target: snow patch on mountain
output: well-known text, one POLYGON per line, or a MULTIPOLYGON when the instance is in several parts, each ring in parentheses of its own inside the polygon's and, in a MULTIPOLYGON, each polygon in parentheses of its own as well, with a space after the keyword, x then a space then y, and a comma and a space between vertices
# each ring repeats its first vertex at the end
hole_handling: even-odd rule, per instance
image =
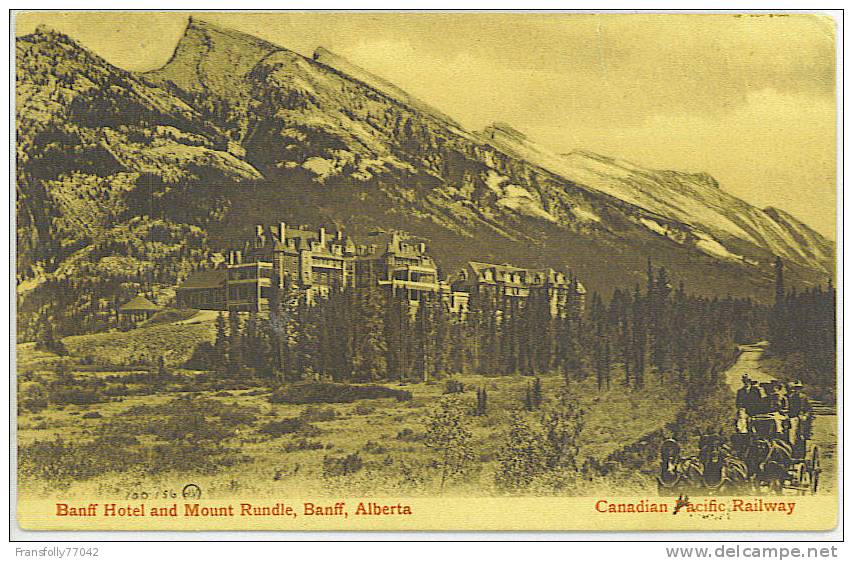
POLYGON ((668 236, 668 230, 657 222, 653 220, 646 218, 640 218, 639 220, 645 227, 654 232, 662 236, 668 236))
POLYGON ((316 175, 318 180, 323 181, 332 174, 335 169, 335 164, 333 161, 319 157, 310 157, 302 165, 302 167, 312 172, 316 175))
POLYGON ((505 197, 498 200, 498 204, 505 207, 526 215, 543 219, 552 222, 557 222, 557 219, 551 214, 546 211, 534 201, 526 197, 505 197))
MULTIPOLYGON (((504 124, 495 124, 478 133, 482 140, 506 154, 526 160, 570 181, 581 188, 592 189, 681 224, 690 230, 706 232, 718 241, 734 238, 811 267, 826 269, 831 268, 834 257, 834 246, 827 240, 795 219, 789 220, 777 213, 762 211, 722 190, 716 180, 708 174, 646 169, 626 161, 583 151, 558 154, 536 145, 521 133, 504 124)), ((654 232, 672 237, 673 232, 663 233, 658 231, 663 226, 648 219, 641 223, 654 232)), ((721 254, 722 250, 709 242, 699 248, 708 253, 721 254)))
POLYGON ((508 182, 510 179, 490 169, 484 182, 498 197, 497 204, 523 214, 543 219, 552 222, 557 222, 556 217, 544 209, 540 198, 523 187, 508 182))
POLYGON ((706 234, 698 231, 696 234, 699 239, 696 242, 696 247, 705 253, 714 257, 732 261, 743 261, 743 257, 731 252, 723 245, 716 240, 706 234))
POLYGON ((571 210, 572 214, 579 220, 585 222, 593 222, 597 223, 601 222, 601 217, 592 211, 588 209, 581 207, 573 207, 571 210))

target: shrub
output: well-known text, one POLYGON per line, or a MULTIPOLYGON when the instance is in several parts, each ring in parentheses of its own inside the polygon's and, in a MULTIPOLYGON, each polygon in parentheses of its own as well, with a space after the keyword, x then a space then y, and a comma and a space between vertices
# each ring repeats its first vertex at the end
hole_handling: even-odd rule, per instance
POLYGON ((102 392, 103 396, 114 397, 122 397, 127 396, 131 394, 131 390, 127 385, 123 384, 111 384, 105 388, 102 392))
POLYGON ((312 425, 301 419, 297 418, 287 418, 267 423, 260 428, 259 432, 275 437, 279 437, 288 434, 300 433, 307 434, 316 434, 316 428, 312 425))
POLYGON ((90 411, 92 412, 87 412, 82 415, 83 420, 84 419, 98 419, 103 417, 102 414, 96 411, 90 411))
POLYGON ((354 385, 318 382, 308 382, 306 383, 299 383, 279 388, 270 395, 269 399, 271 403, 305 404, 314 403, 350 403, 362 399, 371 399, 394 398, 400 401, 408 401, 412 397, 410 392, 376 385, 354 385))
POLYGON ((410 464, 406 462, 399 462, 400 478, 400 485, 406 488, 410 488, 415 489, 423 487, 424 483, 423 469, 419 466, 410 464))
POLYGON ((98 438, 91 442, 80 444, 66 444, 64 440, 58 437, 51 441, 36 441, 31 444, 20 447, 18 453, 19 469, 22 474, 38 477, 51 481, 64 481, 70 479, 85 479, 109 472, 118 472, 125 471, 143 461, 144 457, 135 447, 139 444, 135 438, 127 436, 110 436, 98 438))
POLYGON ((169 416, 164 419, 155 419, 148 423, 147 432, 154 435, 161 440, 168 441, 176 441, 185 440, 193 442, 207 441, 212 442, 218 442, 232 436, 232 432, 217 424, 209 422, 201 412, 195 411, 183 411, 169 416))
POLYGON ((49 400, 53 403, 60 405, 74 404, 75 405, 88 405, 98 403, 104 401, 104 396, 100 395, 98 391, 90 389, 75 386, 73 387, 56 387, 51 389, 49 393, 49 400))
POLYGON ((338 415, 337 411, 331 407, 319 407, 311 406, 304 410, 300 414, 300 418, 306 421, 313 422, 317 422, 330 421, 336 419, 338 415))
POLYGON ((398 432, 395 439, 407 442, 415 442, 423 440, 424 436, 425 435, 417 433, 410 428, 405 428, 398 432))
MULTIPOLYGON (((128 430, 140 428, 125 421, 105 428, 105 432, 92 441, 67 443, 59 437, 46 441, 37 441, 19 448, 19 468, 22 475, 36 477, 54 483, 64 483, 70 480, 81 480, 113 472, 123 472, 133 468, 149 474, 154 474, 176 470, 183 470, 194 473, 214 473, 219 466, 229 467, 251 459, 235 450, 224 447, 217 443, 190 438, 176 440, 151 446, 144 445, 136 438, 127 434, 128 430)), ((152 428, 162 423, 151 423, 143 426, 141 433, 152 433, 152 428)))
POLYGON ((257 415, 245 408, 236 408, 223 411, 218 414, 219 419, 225 424, 229 426, 244 425, 252 425, 257 422, 257 415))
POLYGON ((323 462, 323 477, 329 477, 344 476, 351 475, 363 469, 364 463, 358 452, 342 457, 325 456, 323 462))
POLYGON ((153 474, 175 470, 196 473, 214 473, 218 467, 231 467, 238 464, 253 461, 250 457, 239 453, 237 450, 207 443, 178 442, 165 445, 157 445, 151 448, 151 452, 154 459, 151 463, 145 464, 146 471, 153 474))
POLYGON ((374 454, 382 454, 387 453, 388 449, 380 444, 369 439, 365 444, 362 449, 367 453, 374 454))
POLYGON ((359 415, 368 415, 374 412, 377 409, 372 405, 364 403, 360 403, 354 408, 354 412, 359 415))
POLYGON ((183 366, 188 369, 197 370, 211 370, 215 369, 217 365, 221 364, 222 358, 212 344, 207 341, 202 341, 195 348, 191 357, 184 362, 183 366))
POLYGON ((122 420, 112 423, 103 430, 115 432, 133 430, 139 433, 152 434, 165 441, 217 442, 233 436, 233 429, 238 425, 250 425, 256 422, 257 409, 224 404, 213 399, 184 396, 159 405, 139 405, 131 407, 121 414, 122 420))
POLYGON ((314 450, 323 449, 324 447, 323 443, 315 440, 309 440, 301 437, 300 439, 288 442, 281 448, 285 452, 291 452, 309 450, 314 450))
POLYGON ((463 383, 457 380, 451 379, 447 379, 445 386, 444 394, 448 394, 463 393, 465 388, 463 383))
POLYGON ((441 474, 440 486, 442 490, 449 478, 465 476, 473 460, 472 435, 467 425, 464 412, 467 407, 459 395, 444 396, 436 405, 431 412, 428 420, 424 443, 437 457, 436 462, 441 474))
POLYGON ((41 384, 34 383, 26 386, 20 393, 17 406, 19 414, 25 411, 36 413, 44 409, 48 406, 48 399, 45 390, 41 384))

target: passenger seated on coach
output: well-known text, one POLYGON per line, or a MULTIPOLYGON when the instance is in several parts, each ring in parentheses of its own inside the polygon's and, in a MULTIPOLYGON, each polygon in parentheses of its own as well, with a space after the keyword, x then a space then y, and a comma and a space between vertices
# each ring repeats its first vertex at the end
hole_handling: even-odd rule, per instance
POLYGON ((792 445, 796 445, 799 439, 807 440, 811 435, 811 424, 814 417, 811 402, 802 390, 803 386, 802 381, 796 380, 788 384, 788 407, 789 429, 789 440, 792 445))
POLYGON ((750 432, 765 437, 782 434, 787 420, 787 401, 781 388, 782 384, 777 381, 760 383, 756 385, 756 396, 754 404, 750 411, 750 432))
POLYGON ((756 379, 749 379, 748 383, 748 387, 745 393, 744 406, 745 411, 748 416, 751 416, 759 413, 762 406, 762 391, 756 379))
POLYGON ((774 402, 772 390, 772 383, 768 382, 756 383, 753 405, 751 409, 750 415, 761 415, 771 413, 775 402, 774 402))
POLYGON ((788 406, 787 389, 785 385, 777 381, 772 385, 772 394, 768 397, 770 409, 770 414, 775 422, 777 434, 784 434, 786 427, 786 423, 788 419, 788 406))

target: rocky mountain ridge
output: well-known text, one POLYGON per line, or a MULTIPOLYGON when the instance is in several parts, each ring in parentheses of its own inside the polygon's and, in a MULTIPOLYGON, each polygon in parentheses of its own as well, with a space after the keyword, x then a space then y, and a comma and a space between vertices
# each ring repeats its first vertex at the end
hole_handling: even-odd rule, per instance
MULTIPOLYGON (((203 232, 199 256, 216 253, 260 223, 291 222, 345 228, 356 233, 399 227, 427 240, 446 274, 470 259, 569 269, 598 291, 642 281, 648 256, 699 292, 770 298, 773 255, 783 256, 792 282, 805 286, 826 280, 834 269, 834 244, 783 211, 758 209, 729 194, 709 175, 649 170, 616 159, 579 151, 561 155, 545 150, 505 123, 477 132, 465 131, 452 119, 382 79, 323 49, 312 59, 248 35, 192 19, 167 65, 142 75, 116 68, 63 35, 45 29, 17 39, 16 99, 18 172, 17 199, 19 292, 27 293, 43 278, 58 274, 72 275, 85 247, 87 259, 104 259, 128 221, 144 218, 203 232)), ((155 239, 126 266, 145 272, 160 267, 155 239)))

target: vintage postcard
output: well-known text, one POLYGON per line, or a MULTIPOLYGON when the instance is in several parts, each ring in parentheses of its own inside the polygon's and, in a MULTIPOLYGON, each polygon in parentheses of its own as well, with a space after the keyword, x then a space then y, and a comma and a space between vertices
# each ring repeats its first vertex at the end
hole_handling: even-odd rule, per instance
POLYGON ((15 428, 18 526, 25 530, 530 531, 829 531, 837 525, 839 480, 836 336, 837 25, 824 14, 313 12, 21 12, 13 13, 16 261, 15 428))

